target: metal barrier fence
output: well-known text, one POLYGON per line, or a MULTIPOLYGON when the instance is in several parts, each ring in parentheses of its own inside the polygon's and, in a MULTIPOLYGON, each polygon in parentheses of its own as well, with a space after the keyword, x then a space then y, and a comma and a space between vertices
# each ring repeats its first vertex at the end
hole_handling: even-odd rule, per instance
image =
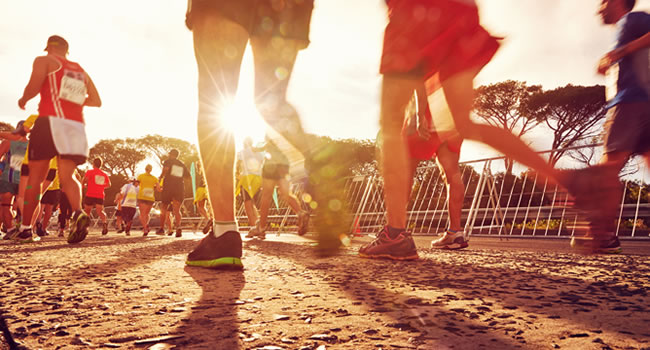
MULTIPOLYGON (((461 220, 467 235, 539 237, 570 237, 583 227, 577 211, 572 208, 566 192, 556 186, 542 181, 533 173, 524 173, 519 176, 505 175, 500 165, 503 157, 462 162, 460 166, 465 189, 461 220)), ((416 170, 412 192, 408 207, 408 228, 416 235, 434 235, 445 230, 448 224, 446 186, 442 175, 435 163, 428 162, 416 170)), ((346 179, 345 187, 351 224, 350 233, 361 234, 377 233, 385 223, 385 209, 383 199, 383 179, 375 175, 362 175, 346 179)), ((625 188, 618 217, 617 235, 621 237, 648 238, 650 221, 650 204, 648 198, 648 187, 629 180, 624 182, 625 188)), ((296 232, 297 216, 284 200, 275 196, 268 216, 269 232, 296 232)), ((182 228, 196 229, 201 219, 189 198, 183 202, 183 214, 182 228)), ((236 215, 243 232, 250 228, 242 201, 237 198, 236 215)), ((302 184, 293 184, 291 190, 300 199, 303 192, 302 184)), ((114 209, 106 208, 107 213, 112 222, 114 209)), ((136 218, 134 228, 140 224, 136 218)))

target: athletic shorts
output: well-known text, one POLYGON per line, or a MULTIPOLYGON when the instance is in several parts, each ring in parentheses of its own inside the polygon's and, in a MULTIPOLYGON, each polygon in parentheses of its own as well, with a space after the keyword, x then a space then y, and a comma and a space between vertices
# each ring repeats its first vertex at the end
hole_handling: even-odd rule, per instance
POLYGON ((0 194, 9 193, 13 194, 11 195, 16 195, 18 192, 18 184, 11 183, 7 181, 1 180, 0 181, 0 194))
POLYGON ((605 131, 605 140, 604 149, 605 153, 622 152, 630 153, 633 155, 641 155, 650 152, 650 102, 640 102, 636 103, 621 103, 609 109, 607 115, 607 119, 604 127, 605 131))
POLYGON ((289 173, 289 166, 284 164, 264 164, 262 171, 262 179, 279 180, 284 179, 289 173))
POLYGON ((439 80, 444 81, 451 76, 469 69, 482 67, 489 62, 499 47, 497 39, 493 37, 480 25, 477 7, 471 3, 455 0, 390 0, 388 4, 389 12, 389 22, 385 30, 383 49, 380 68, 381 73, 428 79, 439 73, 439 80))
POLYGON ((311 16, 315 0, 286 0, 282 1, 272 0, 192 0, 190 10, 187 15, 186 22, 188 28, 192 29, 193 19, 204 14, 217 13, 245 28, 252 37, 280 37, 290 39, 304 40, 308 45, 311 16))
MULTIPOLYGON (((57 169, 49 169, 45 180, 52 181, 55 179, 57 173, 57 169)), ((28 164, 22 164, 21 167, 21 177, 25 176, 29 176, 29 168, 28 164)))
MULTIPOLYGON (((405 127, 402 131, 402 135, 407 145, 409 155, 411 159, 420 160, 424 161, 433 159, 436 155, 439 148, 444 144, 446 144, 449 150, 459 155, 463 139, 454 131, 442 133, 432 132, 428 140, 420 137, 416 129, 409 132, 408 133, 405 127)), ((432 118, 430 110, 428 109, 425 111, 426 117, 432 124, 432 118)))
POLYGON ((163 205, 169 205, 172 201, 176 201, 181 202, 184 200, 184 190, 181 188, 173 189, 175 188, 168 189, 164 188, 162 192, 161 201, 163 205))
POLYGON ((121 219, 122 215, 122 209, 117 209, 115 213, 115 217, 117 217, 115 218, 120 217, 121 219))
POLYGON ((47 191, 46 191, 41 199, 41 204, 48 204, 53 206, 57 206, 58 205, 60 201, 61 191, 59 190, 49 190, 47 191))
POLYGON ((251 195, 246 190, 242 189, 239 194, 240 197, 242 201, 253 200, 251 201, 257 202, 260 195, 261 191, 257 191, 253 197, 251 197, 251 195))
POLYGON ((86 196, 84 199, 84 205, 88 206, 103 205, 104 205, 104 199, 100 198, 90 197, 86 196))
POLYGON ((123 206, 121 209, 121 216, 124 221, 127 222, 127 223, 132 221, 134 216, 136 212, 136 208, 134 207, 129 207, 123 206))
POLYGON ((85 163, 88 155, 88 145, 85 131, 85 127, 83 123, 66 119, 53 117, 39 117, 36 120, 30 134, 28 157, 29 161, 36 160, 49 160, 55 156, 59 156, 64 159, 69 159, 73 161, 78 165, 85 163))

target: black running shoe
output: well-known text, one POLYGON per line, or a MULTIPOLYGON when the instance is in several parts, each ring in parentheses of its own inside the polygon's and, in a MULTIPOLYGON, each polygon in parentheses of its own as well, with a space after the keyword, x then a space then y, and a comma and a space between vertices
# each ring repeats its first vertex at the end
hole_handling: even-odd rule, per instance
POLYGON ((230 231, 226 232, 219 237, 215 237, 212 231, 198 243, 198 245, 188 256, 186 264, 192 266, 196 266, 210 268, 229 268, 242 269, 243 265, 241 261, 242 251, 242 242, 240 233, 236 231, 230 231))
POLYGON ((87 236, 88 232, 88 228, 90 224, 90 219, 87 214, 80 210, 77 210, 74 214, 70 224, 71 230, 67 238, 67 242, 70 244, 78 243, 84 240, 87 236))
POLYGON ((109 224, 105 223, 103 224, 103 228, 101 232, 102 235, 106 235, 108 232, 108 225, 109 224))
POLYGON ((378 234, 377 238, 368 244, 360 248, 359 252, 359 256, 363 258, 374 258, 398 260, 415 260, 419 258, 414 241, 410 233, 405 231, 401 232, 397 237, 393 239, 388 236, 388 228, 386 225, 383 230, 378 234))
POLYGON ((40 240, 39 236, 35 237, 33 236, 31 228, 27 228, 14 235, 12 239, 20 243, 31 243, 40 240))
POLYGON ((177 228, 176 230, 175 237, 179 238, 182 237, 182 230, 181 228, 177 228))
POLYGON ((305 211, 301 211, 298 215, 298 220, 297 227, 298 225, 297 234, 301 236, 302 236, 306 234, 307 233, 309 224, 310 216, 309 212, 305 211))
POLYGON ((18 232, 18 228, 14 227, 14 228, 8 230, 6 234, 4 235, 3 240, 11 240, 18 232))
POLYGON ((148 236, 149 230, 149 229, 150 228, 147 227, 143 228, 143 237, 144 237, 148 236))
POLYGON ((48 235, 48 234, 43 228, 43 226, 41 222, 36 222, 35 225, 35 232, 39 237, 43 237, 48 235))
POLYGON ((620 242, 617 236, 603 237, 604 238, 589 236, 585 236, 581 237, 573 237, 570 243, 571 247, 575 250, 582 253, 605 254, 618 254, 622 252, 620 242))
POLYGON ((212 230, 213 222, 212 218, 211 220, 210 218, 209 220, 205 226, 203 227, 202 231, 205 235, 206 234, 212 230))

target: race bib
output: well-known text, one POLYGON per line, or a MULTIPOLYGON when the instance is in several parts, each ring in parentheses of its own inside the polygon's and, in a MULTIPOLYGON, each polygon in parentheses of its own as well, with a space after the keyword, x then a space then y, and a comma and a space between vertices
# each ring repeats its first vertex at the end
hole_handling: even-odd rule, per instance
POLYGON ((182 177, 183 175, 183 167, 176 165, 172 165, 171 169, 170 174, 175 177, 182 177))
POLYGON ((126 196, 127 199, 129 200, 133 200, 137 199, 137 193, 133 191, 129 191, 126 196))
POLYGON ((19 157, 15 156, 12 156, 10 162, 10 166, 14 171, 18 171, 21 169, 23 161, 24 158, 19 157))
POLYGON ((610 67, 607 71, 606 76, 606 101, 610 101, 614 99, 618 93, 619 64, 617 63, 610 67))
POLYGON ((94 181, 95 179, 95 184, 100 185, 104 185, 105 183, 105 177, 100 175, 95 175, 94 181))
POLYGON ((143 193, 142 191, 144 197, 154 197, 154 189, 152 188, 147 188, 143 189, 143 193))
POLYGON ((59 93, 59 98, 82 106, 86 99, 87 94, 87 90, 85 82, 85 78, 84 73, 80 72, 69 71, 65 71, 63 77, 61 81, 61 85, 59 93))

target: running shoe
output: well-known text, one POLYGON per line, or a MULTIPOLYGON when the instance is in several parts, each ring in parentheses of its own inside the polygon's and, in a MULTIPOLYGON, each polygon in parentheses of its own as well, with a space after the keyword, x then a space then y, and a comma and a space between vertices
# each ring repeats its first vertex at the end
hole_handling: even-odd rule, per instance
POLYGON ((84 240, 87 236, 88 232, 88 228, 90 224, 90 220, 89 216, 82 211, 77 209, 74 214, 71 223, 71 230, 67 238, 67 242, 70 244, 78 243, 84 240))
POLYGON ((298 228, 297 233, 300 237, 306 234, 308 230, 310 216, 309 212, 305 211, 301 211, 298 215, 298 222, 297 224, 298 228))
POLYGON ((197 246, 188 256, 186 264, 190 266, 195 266, 209 268, 224 268, 243 269, 243 265, 241 261, 242 251, 242 240, 239 232, 235 231, 228 231, 218 237, 214 236, 213 231, 210 231, 207 236, 202 239, 197 246))
POLYGON ((130 236, 130 231, 132 224, 133 223, 129 223, 124 227, 124 231, 126 236, 130 236))
POLYGON ((143 230, 143 237, 149 236, 148 235, 148 234, 150 230, 148 227, 144 227, 143 230))
POLYGON ((436 249, 442 249, 453 250, 462 249, 468 247, 468 244, 464 237, 464 232, 452 232, 447 230, 442 237, 438 239, 431 242, 431 248, 436 249))
POLYGON ((396 238, 390 238, 388 234, 388 226, 385 226, 375 240, 360 248, 359 252, 359 256, 363 258, 373 258, 399 260, 415 260, 419 258, 414 241, 410 233, 406 231, 401 232, 396 238))
POLYGON ((315 150, 311 156, 304 161, 308 171, 308 181, 305 187, 305 197, 312 199, 307 203, 314 211, 314 227, 317 233, 317 239, 316 254, 322 256, 328 256, 335 255, 341 246, 350 230, 351 224, 345 194, 345 183, 351 164, 347 159, 350 151, 344 146, 329 144, 315 150))
POLYGON ((156 232, 156 235, 165 235, 165 232, 163 228, 159 228, 156 232))
POLYGON ((64 237, 64 229, 62 228, 60 228, 58 232, 58 235, 56 236, 60 237, 64 237))
POLYGON ((116 233, 121 233, 125 232, 125 227, 126 226, 122 225, 116 230, 116 233))
POLYGON ((622 252, 620 242, 617 236, 612 236, 604 238, 599 238, 591 236, 585 236, 581 237, 572 237, 570 245, 574 249, 579 252, 599 254, 618 254, 622 252))
POLYGON ((179 238, 182 237, 182 230, 181 228, 177 228, 175 233, 175 237, 179 238))
POLYGON ((3 240, 11 240, 18 232, 18 228, 16 227, 13 228, 8 230, 6 234, 4 235, 3 240))
POLYGON ((41 239, 37 236, 38 237, 33 237, 32 230, 32 228, 27 228, 14 235, 12 239, 20 243, 31 243, 39 240, 41 239))
POLYGON ((49 234, 43 227, 42 223, 40 222, 36 222, 35 225, 35 232, 39 237, 43 237, 49 235, 49 234))
POLYGON ((251 239, 258 238, 264 240, 266 237, 266 227, 265 229, 261 229, 258 224, 251 229, 249 231, 246 236, 246 238, 253 238, 251 239))
POLYGON ((209 219, 206 225, 203 227, 202 231, 205 235, 206 234, 212 229, 213 224, 213 220, 211 219, 209 219))
POLYGON ((108 232, 108 225, 109 224, 105 223, 103 224, 103 228, 101 232, 102 235, 106 235, 108 232))

